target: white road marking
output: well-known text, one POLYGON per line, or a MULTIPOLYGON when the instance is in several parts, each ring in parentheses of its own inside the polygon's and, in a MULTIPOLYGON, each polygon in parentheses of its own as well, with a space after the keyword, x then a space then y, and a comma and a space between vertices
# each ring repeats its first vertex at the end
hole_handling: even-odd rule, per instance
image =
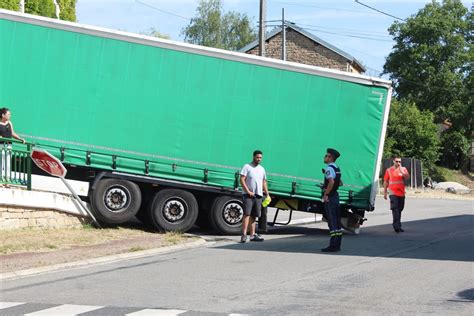
POLYGON ((128 316, 174 316, 187 312, 186 310, 176 310, 156 309, 144 309, 139 311, 127 314, 125 315, 128 316))
POLYGON ((23 302, 0 302, 0 309, 3 309, 12 307, 24 304, 27 304, 23 302))
POLYGON ((33 316, 46 315, 51 316, 49 315, 60 316, 68 316, 75 315, 103 308, 105 306, 96 306, 78 305, 74 305, 67 304, 63 305, 38 311, 33 313, 25 314, 25 316, 33 316))

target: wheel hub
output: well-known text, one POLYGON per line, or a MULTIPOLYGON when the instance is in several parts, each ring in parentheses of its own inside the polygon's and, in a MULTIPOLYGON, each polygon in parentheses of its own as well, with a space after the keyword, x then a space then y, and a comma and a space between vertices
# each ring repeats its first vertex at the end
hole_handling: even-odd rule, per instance
POLYGON ((127 190, 123 187, 112 187, 106 191, 104 200, 106 207, 112 211, 119 211, 127 206, 129 202, 129 194, 127 194, 127 190))
POLYGON ((235 225, 241 222, 243 217, 243 209, 241 205, 235 202, 232 202, 227 204, 224 208, 223 215, 224 219, 228 224, 235 225))
POLYGON ((175 222, 180 220, 184 218, 187 211, 187 207, 184 201, 179 200, 175 199, 171 199, 166 202, 163 208, 163 214, 166 220, 170 222, 175 222))

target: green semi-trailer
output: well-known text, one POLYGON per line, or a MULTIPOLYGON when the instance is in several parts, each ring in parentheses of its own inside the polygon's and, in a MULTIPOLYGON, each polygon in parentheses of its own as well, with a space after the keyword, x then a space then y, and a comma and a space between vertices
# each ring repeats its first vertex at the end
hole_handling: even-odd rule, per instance
POLYGON ((0 104, 14 110, 15 128, 28 140, 52 153, 69 168, 68 177, 90 182, 89 198, 93 212, 102 223, 119 224, 137 216, 161 230, 185 231, 191 228, 198 219, 209 222, 215 229, 224 234, 239 233, 242 215, 238 172, 241 166, 251 160, 252 151, 259 148, 264 154, 263 164, 268 173, 269 187, 275 207, 321 213, 322 158, 327 147, 337 148, 342 154, 338 162, 343 172, 344 186, 339 189, 345 217, 356 227, 366 211, 373 211, 391 94, 390 82, 381 79, 149 37, 13 12, 0 9, 0 104))

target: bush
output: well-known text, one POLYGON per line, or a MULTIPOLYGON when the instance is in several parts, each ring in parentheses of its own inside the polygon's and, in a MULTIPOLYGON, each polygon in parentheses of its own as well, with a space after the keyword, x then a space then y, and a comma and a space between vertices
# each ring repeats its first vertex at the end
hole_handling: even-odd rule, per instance
POLYGON ((459 169, 467 165, 468 158, 468 154, 470 147, 469 141, 461 132, 454 130, 446 130, 441 136, 442 148, 440 162, 445 166, 452 169, 459 169))
POLYGON ((432 180, 433 181, 440 182, 453 181, 452 171, 449 170, 449 169, 438 166, 435 166, 429 174, 432 180))

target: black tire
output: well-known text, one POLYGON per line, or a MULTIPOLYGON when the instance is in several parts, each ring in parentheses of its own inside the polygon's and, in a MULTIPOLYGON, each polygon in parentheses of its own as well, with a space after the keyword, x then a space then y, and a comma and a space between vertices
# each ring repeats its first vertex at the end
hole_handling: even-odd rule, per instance
POLYGON ((125 223, 135 216, 140 208, 142 200, 140 189, 138 185, 130 181, 118 179, 102 179, 97 184, 95 189, 90 192, 90 197, 92 209, 93 212, 98 221, 105 224, 115 225, 125 223))
POLYGON ((165 189, 158 192, 152 202, 149 209, 149 214, 154 227, 161 231, 166 231, 185 232, 191 229, 197 220, 199 208, 198 207, 198 202, 192 193, 183 190, 175 189, 165 189))
POLYGON ((243 204, 242 199, 230 196, 222 196, 216 198, 213 204, 209 213, 209 220, 212 226, 215 230, 221 234, 226 235, 237 235, 241 234, 241 230, 243 214, 243 204))

